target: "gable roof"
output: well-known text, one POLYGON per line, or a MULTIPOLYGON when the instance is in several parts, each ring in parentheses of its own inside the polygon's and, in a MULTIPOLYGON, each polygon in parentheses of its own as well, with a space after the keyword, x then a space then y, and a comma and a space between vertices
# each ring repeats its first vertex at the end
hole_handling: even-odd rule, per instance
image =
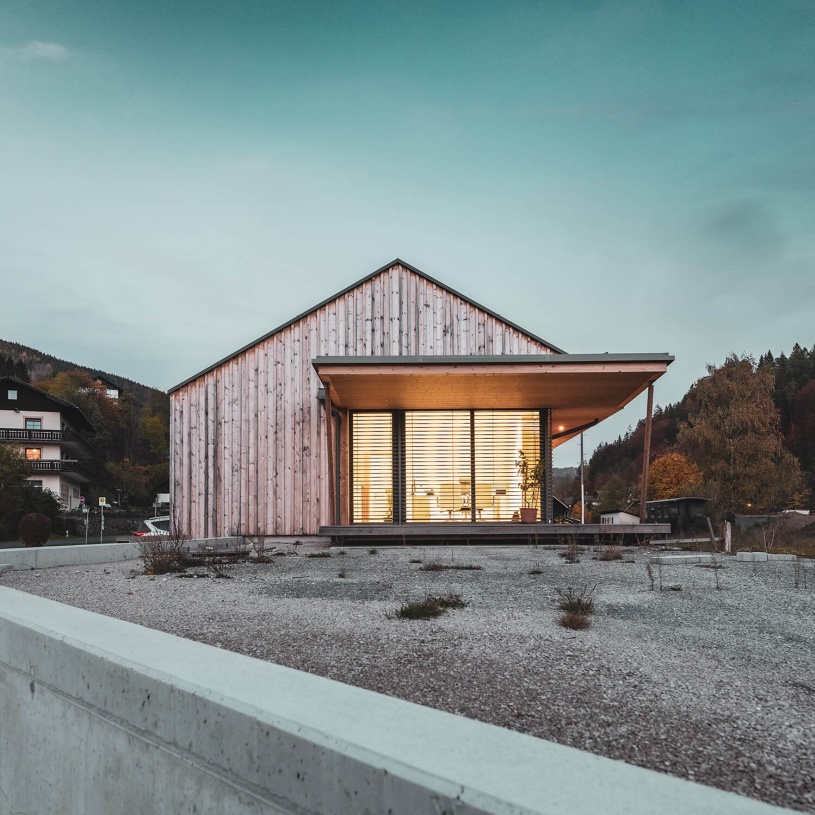
POLYGON ((12 376, 0 377, 0 389, 7 383, 12 383, 16 389, 25 389, 56 404, 76 429, 85 430, 91 432, 96 432, 95 428, 87 418, 83 412, 78 406, 59 397, 54 396, 46 391, 12 376))
POLYGON ((270 338, 300 321, 309 315, 343 296, 395 266, 400 266, 471 305, 535 341, 548 347, 557 355, 565 352, 546 340, 532 333, 497 313, 402 260, 397 258, 329 297, 225 357, 169 389, 167 393, 172 393, 270 338))

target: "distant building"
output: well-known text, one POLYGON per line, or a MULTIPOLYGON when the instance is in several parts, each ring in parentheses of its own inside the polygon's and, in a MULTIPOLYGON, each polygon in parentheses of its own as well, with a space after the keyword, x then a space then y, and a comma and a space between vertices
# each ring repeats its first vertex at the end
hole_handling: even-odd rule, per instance
POLYGON ((614 509, 600 513, 600 521, 601 525, 613 524, 618 525, 635 525, 640 523, 639 515, 627 509, 614 509))
POLYGON ((110 399, 118 400, 124 391, 120 386, 111 380, 101 375, 94 377, 94 381, 102 385, 106 390, 106 394, 110 399))
POLYGON ((693 535, 703 533, 708 534, 707 519, 707 509, 708 499, 699 497, 680 497, 671 499, 648 501, 646 505, 646 519, 648 523, 670 523, 672 535, 693 535))
POLYGON ((1 377, 0 382, 0 443, 17 445, 23 453, 32 472, 27 480, 37 486, 52 491, 67 510, 79 507, 83 486, 94 478, 84 462, 94 456, 93 448, 82 434, 95 432, 93 426, 77 406, 13 377, 1 377))

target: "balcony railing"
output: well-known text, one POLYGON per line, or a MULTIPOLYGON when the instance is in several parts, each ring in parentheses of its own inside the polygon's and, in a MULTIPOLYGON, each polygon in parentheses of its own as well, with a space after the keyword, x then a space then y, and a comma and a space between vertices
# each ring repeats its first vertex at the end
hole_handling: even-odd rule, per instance
POLYGON ((40 430, 13 428, 0 428, 0 441, 8 441, 24 443, 35 442, 44 442, 74 444, 82 447, 91 455, 95 455, 95 447, 78 432, 70 429, 66 430, 40 430))
POLYGON ((65 432, 61 430, 36 430, 13 428, 0 428, 0 440, 21 441, 19 442, 36 441, 61 442, 64 438, 65 432))
POLYGON ((74 473, 91 480, 93 477, 89 469, 81 462, 77 460, 63 459, 40 459, 26 462, 31 472, 36 474, 65 472, 66 473, 74 473))

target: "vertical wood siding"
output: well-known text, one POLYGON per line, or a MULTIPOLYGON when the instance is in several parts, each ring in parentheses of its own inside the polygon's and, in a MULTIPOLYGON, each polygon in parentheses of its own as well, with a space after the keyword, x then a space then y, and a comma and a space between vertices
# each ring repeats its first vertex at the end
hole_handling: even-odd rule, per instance
POLYGON ((408 269, 395 265, 172 393, 172 439, 171 480, 173 520, 195 538, 245 534, 310 535, 329 522, 327 443, 324 406, 316 398, 321 384, 310 362, 316 356, 394 356, 552 353, 551 349, 408 269))

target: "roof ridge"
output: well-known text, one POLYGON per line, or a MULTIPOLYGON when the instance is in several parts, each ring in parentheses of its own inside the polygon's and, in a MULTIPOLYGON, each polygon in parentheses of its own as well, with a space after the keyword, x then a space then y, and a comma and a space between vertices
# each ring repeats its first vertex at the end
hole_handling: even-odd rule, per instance
POLYGON ((428 274, 397 257, 392 261, 374 271, 261 336, 174 386, 168 389, 167 393, 172 393, 247 351, 327 305, 395 266, 400 266, 419 276, 450 293, 523 334, 527 337, 549 348, 556 354, 563 354, 563 350, 527 330, 428 274))

